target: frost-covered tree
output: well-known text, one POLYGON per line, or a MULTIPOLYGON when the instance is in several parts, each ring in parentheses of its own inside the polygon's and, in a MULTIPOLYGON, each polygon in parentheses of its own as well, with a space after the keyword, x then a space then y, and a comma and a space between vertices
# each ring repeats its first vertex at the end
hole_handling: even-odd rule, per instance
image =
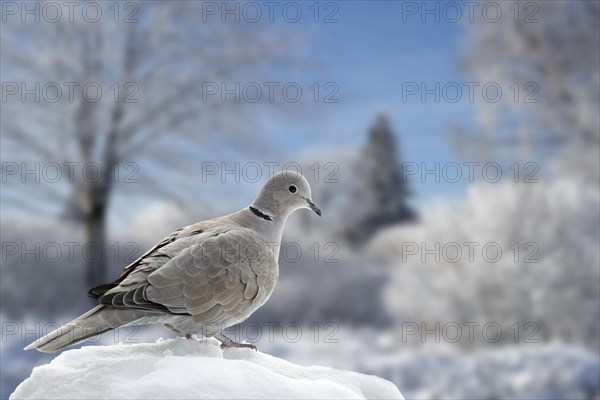
MULTIPOLYGON (((202 2, 171 1, 153 2, 102 3, 98 21, 91 12, 82 14, 81 6, 57 21, 39 20, 30 15, 24 21, 19 14, 3 16, 1 56, 3 87, 2 134, 2 160, 31 168, 35 163, 52 164, 64 169, 58 173, 72 178, 23 184, 12 180, 3 187, 3 204, 15 207, 28 214, 37 213, 47 216, 59 212, 84 230, 85 242, 94 244, 103 251, 99 257, 88 257, 87 278, 90 284, 102 282, 106 261, 107 215, 116 194, 125 195, 128 205, 134 198, 175 198, 175 193, 190 189, 189 180, 197 176, 199 163, 189 163, 222 143, 243 145, 246 152, 260 146, 256 137, 249 141, 239 140, 239 134, 246 134, 250 115, 239 116, 239 105, 232 101, 224 105, 219 96, 211 96, 216 101, 206 101, 203 84, 207 82, 233 82, 245 79, 255 80, 268 68, 288 62, 293 56, 285 36, 257 24, 222 23, 220 19, 203 20, 202 2), (76 163, 80 165, 75 174, 68 170, 76 163), (93 166, 86 175, 80 166, 93 166), (236 140, 227 140, 228 135, 236 135, 236 140)), ((44 1, 26 7, 47 10, 44 1)))
MULTIPOLYGON (((600 325, 597 317, 600 312, 600 247, 600 193, 586 182, 563 178, 531 185, 517 185, 510 183, 470 186, 465 199, 457 204, 438 204, 423 214, 418 224, 390 229, 377 236, 369 245, 369 254, 381 264, 390 266, 392 275, 384 292, 384 302, 398 324, 407 321, 426 324, 430 328, 437 324, 456 323, 460 325, 474 321, 481 323, 495 322, 507 329, 517 323, 521 330, 502 337, 503 344, 515 345, 514 335, 520 335, 519 343, 524 343, 527 336, 541 342, 556 340, 584 345, 597 350, 600 342, 600 325), (524 207, 523 198, 530 199, 524 207)), ((479 338, 473 343, 464 332, 460 342, 467 348, 500 345, 479 338)))
POLYGON ((416 216, 406 203, 409 193, 406 180, 402 178, 398 157, 396 140, 386 116, 381 114, 370 129, 368 135, 368 141, 358 156, 349 196, 350 200, 343 216, 345 223, 341 233, 343 237, 353 244, 357 245, 365 242, 373 236, 377 231, 386 226, 413 220, 416 216))
MULTIPOLYGON (((504 344, 527 343, 532 338, 544 342, 557 340, 588 346, 597 352, 600 334, 597 315, 600 311, 600 247, 600 191, 598 186, 600 153, 600 56, 599 1, 549 1, 545 2, 493 2, 503 7, 501 20, 494 22, 480 18, 468 28, 466 50, 462 60, 472 80, 482 85, 488 82, 498 83, 505 92, 499 102, 480 101, 476 134, 459 137, 459 150, 474 150, 467 157, 501 160, 500 154, 518 159, 542 160, 543 165, 558 167, 535 184, 504 182, 495 185, 477 184, 469 188, 464 200, 430 208, 418 225, 386 231, 372 242, 371 255, 396 266, 384 296, 386 304, 399 321, 427 322, 429 328, 437 323, 495 322, 502 326, 520 326, 519 339, 503 337, 504 344), (488 244, 501 249, 501 255, 490 259, 482 250, 488 244), (472 260, 467 249, 468 243, 477 245, 472 260)), ((464 335, 461 339, 465 347, 491 346, 487 340, 466 341, 464 335)))
POLYGON ((473 79, 482 85, 488 82, 498 83, 504 91, 499 102, 481 101, 478 132, 466 138, 459 138, 458 146, 464 151, 467 144, 478 147, 473 151, 480 154, 511 146, 514 155, 522 157, 558 156, 561 173, 579 177, 597 183, 600 178, 600 117, 598 113, 600 106, 600 1, 547 1, 543 2, 495 2, 496 7, 502 5, 502 19, 493 22, 478 13, 476 22, 468 27, 462 64, 473 79))

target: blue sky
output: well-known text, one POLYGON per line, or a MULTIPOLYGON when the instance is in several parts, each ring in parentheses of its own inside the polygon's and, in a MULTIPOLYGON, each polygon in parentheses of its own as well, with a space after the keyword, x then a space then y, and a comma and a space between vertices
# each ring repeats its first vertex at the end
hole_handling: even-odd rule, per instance
MULTIPOLYGON (((452 124, 472 125, 475 118, 475 106, 464 101, 453 103, 420 102, 417 95, 405 103, 402 98, 402 82, 461 82, 467 79, 456 66, 460 43, 464 36, 464 27, 459 23, 421 22, 417 16, 410 17, 408 22, 403 21, 402 2, 380 1, 338 1, 339 9, 335 16, 340 22, 330 24, 314 23, 308 14, 299 24, 290 24, 278 17, 275 32, 282 29, 301 39, 300 51, 303 57, 311 62, 311 67, 303 70, 285 69, 273 71, 273 80, 301 82, 308 98, 307 86, 312 82, 334 82, 339 86, 338 104, 310 104, 302 110, 296 105, 289 106, 292 113, 280 113, 271 109, 259 109, 258 116, 264 123, 260 125, 261 133, 271 140, 271 150, 266 159, 272 160, 275 153, 280 160, 297 161, 299 156, 316 149, 357 149, 365 142, 367 130, 377 114, 383 111, 388 115, 398 136, 403 161, 432 164, 456 160, 447 135, 452 124)), ((434 198, 448 199, 460 196, 467 186, 463 183, 419 183, 417 178, 410 182, 414 197, 412 203, 423 211, 434 198)), ((206 202, 225 193, 239 193, 240 187, 224 185, 204 185, 200 182, 193 182, 194 195, 206 202)), ((135 209, 142 209, 155 199, 135 200, 123 193, 117 195, 116 201, 127 208, 135 203, 135 209)), ((226 196, 225 201, 219 203, 215 212, 228 211, 240 207, 241 196, 226 196)), ((228 162, 240 155, 223 148, 216 151, 203 149, 216 160, 228 162)), ((256 190, 256 184, 245 184, 243 199, 252 198, 256 190)), ((301 2, 304 12, 308 13, 313 2, 301 2)), ((260 156, 252 155, 254 161, 261 161, 260 156)))
MULTIPOLYGON (((303 58, 310 61, 311 67, 304 69, 284 68, 273 71, 269 78, 275 81, 300 83, 304 91, 303 100, 313 95, 306 89, 313 82, 335 82, 339 88, 337 104, 282 104, 288 112, 279 112, 275 109, 257 107, 256 115, 261 119, 260 134, 269 138, 271 148, 265 156, 251 154, 247 160, 240 159, 243 155, 236 151, 222 151, 208 154, 212 161, 231 163, 255 161, 261 163, 266 160, 295 161, 310 152, 331 149, 331 161, 336 161, 336 153, 340 148, 358 150, 366 139, 367 131, 378 113, 386 112, 398 137, 402 161, 425 163, 431 168, 435 162, 443 163, 456 160, 448 135, 451 124, 472 125, 475 118, 475 106, 465 101, 455 103, 427 101, 423 104, 418 96, 402 101, 402 82, 426 82, 429 86, 436 82, 461 82, 468 80, 457 67, 459 46, 464 36, 464 26, 459 23, 433 22, 422 23, 416 15, 403 22, 401 2, 379 1, 349 1, 338 3, 337 23, 313 23, 309 8, 314 2, 302 2, 303 11, 308 14, 299 23, 291 24, 280 18, 275 20, 276 28, 301 39, 300 52, 303 58)), ((211 203, 215 195, 223 198, 214 212, 227 212, 239 208, 241 199, 252 199, 257 189, 256 183, 210 182, 193 184, 203 201, 211 203)), ((425 184, 417 178, 409 180, 413 195, 411 203, 423 212, 430 203, 439 199, 443 201, 460 197, 465 191, 466 183, 435 183, 430 176, 425 184)))
MULTIPOLYGON (((207 155, 212 161, 225 162, 231 166, 235 161, 261 163, 266 160, 297 161, 308 153, 331 148, 331 161, 336 161, 336 152, 341 149, 358 150, 365 141, 368 129, 378 113, 385 112, 390 119, 398 138, 402 160, 432 166, 435 162, 443 163, 457 160, 448 137, 451 124, 473 125, 476 111, 474 105, 464 101, 453 103, 428 101, 423 104, 417 95, 404 103, 402 96, 402 82, 427 82, 429 86, 436 82, 461 82, 468 80, 457 67, 459 47, 464 35, 464 26, 454 23, 421 22, 417 17, 409 18, 409 22, 402 22, 402 6, 400 2, 347 1, 339 2, 338 23, 328 24, 315 24, 308 17, 297 24, 284 23, 280 18, 277 27, 301 38, 301 54, 315 65, 301 71, 284 69, 273 72, 273 81, 299 81, 304 90, 313 82, 335 82, 339 87, 339 104, 282 105, 292 111, 280 113, 272 109, 258 108, 261 133, 270 139, 271 150, 263 157, 253 154, 243 161, 239 152, 221 151, 207 155)), ((215 179, 209 179, 208 183, 197 182, 193 185, 201 200, 215 206, 213 213, 229 212, 237 209, 253 198, 260 183, 236 182, 229 180, 224 184, 215 179), (215 204, 215 196, 222 200, 215 204)), ((464 195, 467 184, 462 180, 458 183, 435 183, 430 176, 425 184, 413 177, 409 182, 413 195, 410 203, 422 213, 426 213, 431 202, 453 200, 464 195)), ((313 3, 302 3, 304 12, 313 3)))
MULTIPOLYGON (((422 104, 417 95, 403 103, 402 82, 426 82, 431 85, 435 82, 461 82, 467 80, 456 66, 460 43, 464 35, 464 27, 460 23, 430 22, 422 23, 418 17, 408 17, 408 22, 403 22, 401 2, 379 2, 351 1, 339 3, 338 23, 330 24, 305 23, 302 28, 295 26, 289 29, 306 29, 310 39, 308 56, 321 61, 319 67, 311 73, 315 81, 335 81, 340 87, 338 104, 319 104, 314 115, 289 129, 286 135, 280 135, 279 146, 293 157, 299 147, 346 146, 360 146, 366 138, 366 131, 377 113, 383 111, 389 115, 400 142, 403 160, 430 164, 456 160, 447 136, 451 124, 472 125, 475 115, 474 106, 466 101, 454 103, 428 101, 422 104)), ((412 182, 416 203, 423 204, 436 197, 456 196, 464 191, 465 184, 420 184, 412 182)), ((281 123, 274 123, 272 129, 281 129, 281 123)))

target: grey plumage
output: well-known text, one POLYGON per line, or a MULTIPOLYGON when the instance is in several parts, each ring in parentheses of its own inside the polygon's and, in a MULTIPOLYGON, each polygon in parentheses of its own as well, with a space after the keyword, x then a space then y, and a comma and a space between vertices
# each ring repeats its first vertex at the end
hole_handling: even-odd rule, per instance
POLYGON ((93 288, 88 293, 99 300, 99 305, 71 322, 30 344, 25 349, 37 349, 44 352, 52 352, 120 326, 162 323, 184 335, 199 334, 218 337, 225 345, 237 344, 223 336, 222 330, 243 321, 267 301, 275 286, 278 276, 278 258, 282 232, 287 216, 299 208, 310 208, 320 215, 320 211, 311 200, 310 186, 302 175, 289 171, 275 175, 267 182, 251 206, 229 215, 196 223, 173 232, 125 269, 116 281, 93 288))

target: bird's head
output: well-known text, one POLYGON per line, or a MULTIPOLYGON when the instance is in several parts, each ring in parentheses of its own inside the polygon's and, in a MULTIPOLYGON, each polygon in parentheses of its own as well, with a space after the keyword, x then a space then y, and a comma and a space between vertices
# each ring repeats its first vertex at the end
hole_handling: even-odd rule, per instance
POLYGON ((303 208, 307 208, 312 210, 320 216, 322 211, 313 203, 311 195, 311 189, 309 183, 300 173, 289 170, 285 170, 274 175, 263 187, 252 205, 261 212, 266 213, 271 213, 275 215, 288 215, 297 210, 303 208))

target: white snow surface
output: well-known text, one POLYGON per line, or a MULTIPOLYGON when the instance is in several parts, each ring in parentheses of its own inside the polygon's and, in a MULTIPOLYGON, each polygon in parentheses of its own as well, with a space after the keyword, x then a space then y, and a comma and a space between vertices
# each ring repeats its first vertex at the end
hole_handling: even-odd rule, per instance
POLYGON ((199 341, 182 339, 171 339, 150 343, 103 346, 89 346, 63 352, 48 364, 35 368, 30 377, 19 385, 9 399, 115 399, 119 398, 136 399, 165 399, 169 398, 186 399, 269 399, 273 398, 282 399, 404 399, 394 384, 379 377, 318 366, 303 367, 251 349, 229 349, 221 350, 216 340, 199 341))

